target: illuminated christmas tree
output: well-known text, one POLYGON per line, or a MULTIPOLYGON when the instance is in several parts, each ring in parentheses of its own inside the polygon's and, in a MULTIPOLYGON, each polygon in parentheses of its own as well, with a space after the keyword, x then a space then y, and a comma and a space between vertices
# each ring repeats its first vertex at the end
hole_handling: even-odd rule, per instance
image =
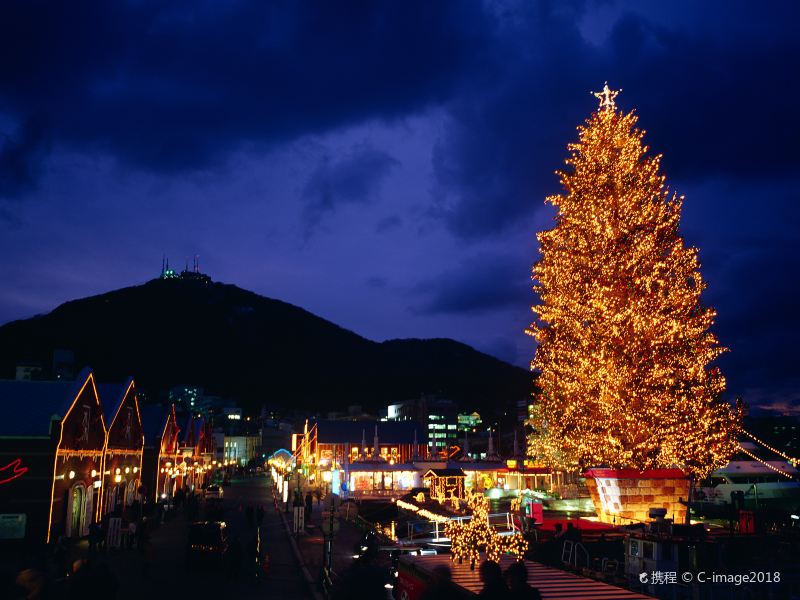
POLYGON ((679 467, 699 477, 726 463, 737 446, 734 435, 741 418, 741 409, 734 410, 720 397, 726 385, 722 373, 709 364, 725 350, 710 330, 716 311, 701 305, 700 296, 706 285, 700 274, 696 248, 686 247, 678 230, 683 197, 669 192, 659 168, 661 155, 649 155, 634 113, 622 113, 615 105, 616 92, 607 87, 599 94, 600 106, 579 130, 579 143, 571 144, 566 170, 558 173, 565 192, 546 199, 557 208, 556 227, 538 234, 542 257, 532 269, 540 304, 532 308, 538 317, 528 332, 539 342, 531 368, 538 372, 539 395, 530 422, 534 430, 529 439, 530 452, 562 467, 568 465, 649 468, 679 467))

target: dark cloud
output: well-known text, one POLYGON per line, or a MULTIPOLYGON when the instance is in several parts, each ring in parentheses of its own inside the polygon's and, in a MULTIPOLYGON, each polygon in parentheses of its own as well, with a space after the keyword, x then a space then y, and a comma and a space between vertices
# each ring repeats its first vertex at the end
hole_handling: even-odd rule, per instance
POLYGON ((493 84, 471 88, 450 104, 444 132, 432 155, 438 186, 435 214, 443 218, 453 232, 464 238, 495 235, 540 208, 544 197, 559 186, 553 172, 567 156, 566 144, 576 139, 575 129, 596 106, 588 90, 601 88, 604 80, 625 90, 618 100, 624 110, 635 106, 648 133, 645 141, 657 152, 663 152, 668 175, 686 180, 718 176, 737 178, 794 178, 800 165, 800 123, 794 114, 800 83, 787 74, 800 70, 800 38, 789 28, 773 22, 786 18, 796 23, 800 9, 787 4, 777 7, 771 21, 760 18, 752 31, 741 26, 760 8, 738 4, 716 6, 715 19, 694 30, 685 25, 662 25, 639 14, 627 13, 617 20, 606 40, 599 45, 586 41, 578 27, 584 9, 580 3, 549 11, 545 2, 505 14, 495 51, 498 62, 493 84))
POLYGON ((565 6, 558 11, 545 9, 547 2, 505 18, 503 46, 497 49, 500 63, 497 80, 469 95, 463 95, 451 104, 444 134, 433 151, 433 162, 437 180, 437 211, 456 235, 469 238, 497 234, 541 206, 544 195, 555 188, 554 170, 562 164, 566 142, 574 137, 574 128, 586 116, 593 105, 588 99, 588 89, 597 85, 599 66, 597 52, 589 49, 576 26, 581 11, 565 6))
MULTIPOLYGON (((536 249, 532 234, 550 222, 543 198, 559 189, 556 175, 579 126, 597 104, 588 91, 608 83, 625 89, 618 100, 623 109, 636 108, 653 152, 662 152, 669 185, 688 196, 682 226, 690 242, 699 246, 709 288, 706 300, 719 310, 716 332, 731 352, 719 359, 734 395, 750 389, 763 405, 794 402, 787 383, 796 371, 792 361, 800 328, 791 303, 800 295, 797 259, 799 128, 796 112, 800 50, 798 3, 585 1, 393 1, 298 2, 291 0, 60 2, 12 0, 0 4, 0 198, 36 197, 20 222, 17 203, 0 203, 7 262, 12 265, 36 249, 49 259, 27 262, 29 276, 38 282, 51 279, 41 265, 59 261, 68 245, 108 261, 107 249, 122 252, 122 241, 99 242, 93 232, 110 232, 131 220, 137 222, 136 251, 152 246, 157 260, 174 227, 163 227, 167 213, 187 231, 211 240, 247 273, 258 267, 248 244, 267 220, 288 239, 298 218, 305 218, 306 234, 340 205, 367 203, 381 193, 397 201, 380 218, 365 210, 332 235, 324 255, 276 253, 275 274, 328 265, 318 276, 342 277, 354 271, 336 242, 347 236, 392 233, 392 284, 358 271, 354 286, 364 286, 372 303, 380 292, 399 315, 408 298, 394 298, 396 289, 414 289, 416 298, 406 326, 431 327, 430 336, 468 323, 472 343, 509 358, 514 335, 527 324, 509 316, 512 307, 531 304, 528 274, 536 249), (361 145, 312 165, 306 156, 288 166, 289 141, 320 134, 329 147, 350 147, 356 128, 376 130, 382 146, 361 145), (186 171, 221 165, 239 150, 252 168, 245 177, 236 167, 224 171, 232 186, 196 189, 186 171), (299 201, 253 207, 263 187, 280 194, 300 188, 299 201), (403 152, 411 147, 427 160, 429 140, 438 134, 430 155, 434 180, 403 152), (395 251, 416 244, 438 259, 425 263, 418 252, 395 251), (524 228, 531 233, 531 247, 519 248, 517 233, 524 228), (82 171, 74 165, 84 159, 104 167, 82 171), (124 192, 130 187, 153 202, 149 205, 124 192), (276 162, 260 171, 265 149, 276 162), (67 243, 57 236, 69 234, 79 243, 67 243), (220 218, 219 203, 232 208, 220 218)), ((25 314, 20 305, 47 306, 50 300, 86 295, 80 280, 15 302, 14 316, 25 314)), ((105 285, 126 285, 129 270, 116 268, 105 285)), ((349 325, 358 330, 366 312, 349 298, 354 314, 349 325)), ((295 290, 298 300, 313 308, 320 298, 295 290)), ((22 279, 12 271, 5 278, 12 293, 22 279)), ((53 272, 73 273, 74 259, 53 272)))
POLYGON ((532 295, 529 274, 530 270, 525 259, 517 256, 503 255, 482 255, 463 261, 458 268, 441 274, 418 285, 415 292, 424 299, 411 308, 416 314, 458 314, 477 315, 514 306, 519 307, 530 303, 532 295))
POLYGON ((245 143, 272 143, 370 118, 394 118, 448 97, 480 59, 492 27, 480 3, 363 1, 298 3, 290 0, 213 2, 52 2, 20 0, 1 3, 0 12, 0 110, 23 122, 34 110, 48 115, 54 141, 106 151, 123 160, 164 172, 207 165, 220 160, 245 143))
POLYGON ((336 159, 326 155, 319 165, 311 174, 302 191, 302 197, 307 202, 304 215, 307 227, 311 229, 318 225, 324 213, 334 211, 338 205, 352 203, 366 203, 375 199, 380 183, 399 162, 388 154, 364 144, 353 147, 349 155, 336 159))
MULTIPOLYGON (((800 271, 795 258, 800 252, 800 241, 763 242, 756 246, 742 246, 735 248, 715 276, 723 285, 709 288, 705 300, 718 310, 715 330, 722 343, 731 350, 718 360, 729 381, 729 389, 736 393, 748 388, 764 390, 773 385, 780 389, 780 383, 797 377, 797 341, 800 330, 797 319, 797 299, 800 295, 800 271)), ((785 397, 785 390, 776 389, 777 398, 762 392, 757 400, 764 403, 785 397)))
MULTIPOLYGON (((769 36, 731 30, 731 35, 717 36, 708 32, 671 29, 629 14, 616 24, 609 42, 609 58, 626 96, 625 106, 636 107, 641 116, 641 125, 649 132, 648 141, 656 152, 665 152, 665 166, 670 174, 683 179, 722 176, 754 179, 792 176, 797 173, 800 151, 795 141, 800 132, 797 119, 791 118, 800 84, 785 73, 800 70, 800 40, 794 32, 775 30, 769 36)), ((752 5, 748 11, 733 10, 731 15, 719 15, 723 23, 747 21, 753 11, 752 5)), ((787 5, 790 14, 781 15, 783 8, 775 5, 774 19, 783 17, 796 22, 800 14, 799 8, 787 5)))
POLYGON ((41 161, 50 146, 44 121, 41 117, 33 116, 25 121, 16 131, 10 135, 5 136, 5 140, 0 139, 0 198, 14 198, 35 188, 41 165, 41 161))

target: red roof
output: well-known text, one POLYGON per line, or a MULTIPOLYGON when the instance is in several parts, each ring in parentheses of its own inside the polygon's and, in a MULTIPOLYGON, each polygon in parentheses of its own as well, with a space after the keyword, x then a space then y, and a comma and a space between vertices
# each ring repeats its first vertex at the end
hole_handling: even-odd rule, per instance
POLYGON ((598 468, 588 469, 584 474, 585 477, 594 478, 623 479, 662 479, 683 478, 687 475, 680 469, 648 469, 640 471, 635 469, 620 469, 598 468))

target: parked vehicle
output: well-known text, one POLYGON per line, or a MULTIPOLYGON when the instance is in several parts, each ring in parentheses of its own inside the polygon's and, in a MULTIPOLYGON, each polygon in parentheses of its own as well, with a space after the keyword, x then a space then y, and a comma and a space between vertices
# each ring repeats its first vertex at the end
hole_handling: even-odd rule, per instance
POLYGON ((227 534, 227 524, 222 521, 202 521, 193 523, 189 527, 187 549, 187 561, 189 565, 214 561, 219 561, 226 554, 229 544, 227 534))
POLYGON ((204 494, 205 499, 213 499, 222 500, 224 494, 223 490, 221 486, 217 484, 211 484, 205 489, 204 494))

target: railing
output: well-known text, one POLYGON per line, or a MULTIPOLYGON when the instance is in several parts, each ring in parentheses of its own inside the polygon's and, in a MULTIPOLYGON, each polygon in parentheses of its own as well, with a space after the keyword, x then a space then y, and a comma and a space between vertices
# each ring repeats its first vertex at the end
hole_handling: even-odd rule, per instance
MULTIPOLYGON (((407 523, 407 536, 403 539, 407 541, 412 541, 419 538, 430 539, 434 541, 445 541, 449 539, 445 535, 445 528, 449 522, 456 522, 460 523, 473 519, 472 515, 451 517, 447 522, 425 520, 411 521, 407 523)), ((521 531, 520 527, 517 523, 514 514, 508 512, 504 513, 493 513, 488 515, 488 524, 497 531, 511 533, 521 531)))
POLYGON ((394 497, 392 496, 400 497, 409 493, 409 490, 368 489, 369 490, 353 490, 349 491, 349 495, 354 498, 369 497, 394 497))
POLYGON ((562 553, 561 560, 563 564, 570 566, 578 570, 578 554, 583 553, 586 568, 590 566, 590 557, 588 551, 582 543, 569 540, 564 540, 562 547, 562 553))

